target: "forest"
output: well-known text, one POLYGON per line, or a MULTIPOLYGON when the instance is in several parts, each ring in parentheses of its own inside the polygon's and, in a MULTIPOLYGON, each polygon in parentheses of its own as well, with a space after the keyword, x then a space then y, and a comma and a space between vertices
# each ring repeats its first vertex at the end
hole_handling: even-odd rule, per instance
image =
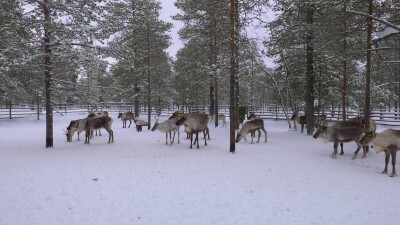
MULTIPOLYGON (((166 50, 171 44, 170 30, 174 24, 160 20, 161 2, 153 0, 0 0, 0 87, 0 106, 6 108, 8 104, 41 104, 46 110, 46 147, 53 147, 52 115, 54 104, 94 105, 106 102, 133 103, 136 115, 141 105, 149 108, 176 105, 184 107, 208 106, 210 113, 218 113, 218 105, 230 105, 230 118, 236 118, 239 106, 254 106, 277 105, 291 112, 304 111, 307 116, 330 108, 342 109, 344 119, 348 110, 356 110, 367 117, 372 109, 400 109, 400 2, 396 0, 334 0, 330 1, 314 0, 199 0, 176 0, 174 4, 181 11, 172 18, 185 24, 179 31, 179 36, 185 46, 174 56, 170 56, 166 50), (252 25, 267 32, 256 38, 249 34, 248 29, 252 25), (266 65, 266 59, 274 59, 274 66, 266 65), (267 14, 275 16, 269 20, 267 14)), ((312 121, 306 131, 312 132, 312 121)))

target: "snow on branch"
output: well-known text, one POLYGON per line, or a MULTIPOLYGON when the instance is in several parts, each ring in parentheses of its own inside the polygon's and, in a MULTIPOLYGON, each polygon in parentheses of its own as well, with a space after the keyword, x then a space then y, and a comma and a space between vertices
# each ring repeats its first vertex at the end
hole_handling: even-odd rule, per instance
POLYGON ((345 11, 351 13, 355 14, 362 15, 377 21, 384 24, 390 28, 397 32, 394 33, 399 33, 400 31, 400 26, 398 26, 394 24, 387 21, 387 20, 376 17, 373 16, 366 13, 351 10, 347 10, 345 11))

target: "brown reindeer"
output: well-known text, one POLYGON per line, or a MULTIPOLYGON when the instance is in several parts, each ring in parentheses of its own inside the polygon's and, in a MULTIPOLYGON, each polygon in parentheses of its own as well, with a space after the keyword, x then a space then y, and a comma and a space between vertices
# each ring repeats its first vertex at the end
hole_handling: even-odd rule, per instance
MULTIPOLYGON (((314 139, 320 138, 324 140, 326 142, 333 142, 334 144, 334 151, 332 154, 332 158, 337 158, 337 152, 338 144, 341 143, 345 143, 353 141, 355 141, 357 145, 357 149, 354 153, 353 159, 355 159, 356 158, 358 153, 361 148, 361 146, 359 143, 362 137, 363 133, 363 127, 351 126, 348 127, 332 126, 329 127, 325 125, 319 127, 317 131, 313 136, 314 139)), ((364 157, 366 156, 366 152, 364 146, 363 148, 364 153, 364 157)))
MULTIPOLYGON (((204 130, 208 129, 209 118, 207 114, 203 113, 188 113, 190 114, 185 114, 176 122, 176 126, 185 125, 185 129, 188 133, 192 133, 190 142, 190 148, 192 148, 193 142, 193 134, 196 134, 195 142, 193 143, 197 143, 197 148, 199 148, 198 133, 204 130)), ((205 137, 205 145, 207 145, 207 140, 205 137)))
MULTIPOLYGON (((244 123, 242 127, 238 133, 235 141, 238 142, 243 138, 246 140, 245 137, 248 133, 254 134, 251 132, 257 130, 261 130, 264 132, 265 136, 265 142, 267 142, 267 133, 264 127, 264 121, 261 119, 260 118, 256 119, 250 120, 244 123)), ((259 132, 257 143, 259 143, 261 132, 259 132)), ((253 135, 251 135, 252 139, 252 142, 250 143, 253 143, 253 135)))
POLYGON ((392 177, 398 176, 397 175, 395 168, 397 151, 400 149, 400 130, 387 129, 380 133, 372 132, 365 133, 359 143, 364 146, 368 145, 372 145, 376 152, 377 153, 384 151, 385 153, 385 167, 381 174, 388 174, 388 165, 390 157, 391 155, 392 159, 392 173, 389 175, 392 177))
POLYGON ((85 125, 86 135, 85 144, 90 144, 90 135, 92 130, 95 129, 105 128, 106 130, 109 134, 109 138, 108 143, 112 143, 114 142, 113 131, 111 127, 112 125, 112 118, 107 116, 108 117, 98 117, 88 118, 85 125))
POLYGON ((119 113, 118 116, 119 119, 120 117, 123 122, 123 128, 126 128, 126 124, 128 120, 130 123, 128 127, 129 129, 130 127, 130 126, 134 117, 133 113, 131 112, 125 112, 123 113, 119 113))
MULTIPOLYGON (((87 118, 102 117, 108 117, 108 111, 103 111, 99 112, 90 112, 88 116, 87 117, 87 118)), ((96 129, 95 132, 95 136, 101 136, 101 131, 100 129, 96 129)), ((93 137, 93 130, 91 135, 90 133, 91 137, 93 137)))
MULTIPOLYGON (((359 127, 365 130, 363 131, 367 133, 371 132, 374 133, 376 132, 376 124, 374 120, 370 119, 369 120, 369 126, 367 129, 365 126, 365 120, 363 116, 358 116, 356 117, 347 119, 346 121, 341 121, 336 123, 331 126, 336 127, 359 127)), ((344 154, 343 147, 343 143, 340 143, 341 151, 340 155, 342 155, 344 154)), ((365 146, 365 151, 368 152, 369 148, 368 146, 365 146)))

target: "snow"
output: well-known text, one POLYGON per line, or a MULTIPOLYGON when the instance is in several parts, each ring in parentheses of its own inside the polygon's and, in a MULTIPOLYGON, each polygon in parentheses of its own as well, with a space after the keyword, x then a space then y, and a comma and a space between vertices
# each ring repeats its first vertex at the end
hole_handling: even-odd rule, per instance
MULTIPOLYGON (((74 135, 72 143, 67 143, 63 131, 72 119, 84 118, 84 114, 73 113, 62 116, 54 113, 54 148, 45 149, 45 119, 38 121, 34 115, 25 118, 0 121, 1 138, 0 161, 0 225, 21 224, 39 225, 94 224, 216 224, 220 225, 229 224, 353 224, 398 224, 400 219, 399 177, 395 178, 380 174, 384 166, 384 154, 368 153, 368 157, 351 160, 352 152, 357 148, 354 143, 345 144, 345 155, 331 160, 332 143, 325 144, 297 131, 288 130, 286 121, 265 120, 269 143, 252 144, 241 142, 236 145, 236 154, 229 153, 229 127, 215 127, 210 124, 211 139, 206 147, 201 139, 200 149, 189 149, 189 141, 184 139, 185 134, 181 131, 181 144, 165 145, 165 134, 144 129, 137 133, 132 122, 132 128, 122 128, 122 122, 117 118, 117 114, 112 114, 115 144, 107 144, 107 132, 103 130, 103 136, 94 138, 89 145, 77 141, 74 135)), ((160 121, 167 119, 161 116, 160 121)))

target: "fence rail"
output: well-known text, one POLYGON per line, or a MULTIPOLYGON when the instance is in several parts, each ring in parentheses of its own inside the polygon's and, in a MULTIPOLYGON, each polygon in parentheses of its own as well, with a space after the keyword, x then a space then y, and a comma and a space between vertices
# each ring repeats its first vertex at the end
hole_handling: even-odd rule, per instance
MULTIPOLYGON (((116 113, 128 111, 134 111, 134 105, 131 103, 106 103, 98 105, 81 105, 59 104, 53 104, 54 113, 64 114, 73 113, 80 113, 85 114, 92 111, 107 111, 111 113, 116 113)), ((43 116, 45 111, 43 106, 32 105, 28 104, 12 104, 14 105, 0 106, 0 119, 8 119, 19 118, 36 114, 38 119, 43 116)), ((400 109, 379 109, 371 112, 371 118, 381 125, 400 126, 400 109)), ((260 116, 262 119, 281 120, 286 120, 285 113, 281 107, 275 105, 271 106, 247 106, 246 113, 253 112, 260 116)), ((184 107, 183 108, 176 106, 154 107, 150 110, 153 116, 159 115, 168 116, 178 110, 186 113, 191 112, 202 112, 209 113, 209 106, 184 107)), ((327 121, 338 121, 342 120, 342 111, 337 109, 327 109, 322 112, 327 115, 327 121)), ((227 115, 229 118, 229 106, 221 105, 219 108, 219 113, 227 115)), ((347 114, 348 118, 360 115, 360 113, 355 110, 348 109, 347 114)), ((142 115, 147 115, 147 107, 141 106, 138 111, 142 115)), ((293 116, 292 113, 289 109, 287 112, 289 117, 293 116)))

